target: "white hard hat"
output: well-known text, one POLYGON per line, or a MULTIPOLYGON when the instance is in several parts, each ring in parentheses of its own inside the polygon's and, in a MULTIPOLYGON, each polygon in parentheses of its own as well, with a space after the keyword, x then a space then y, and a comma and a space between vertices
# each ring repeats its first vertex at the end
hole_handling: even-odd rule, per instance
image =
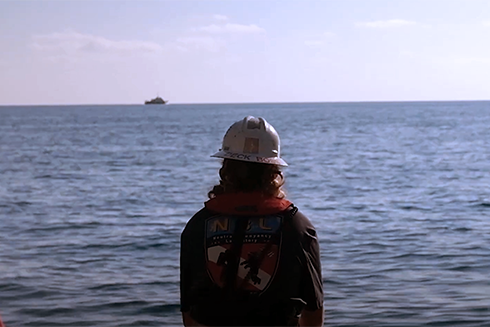
POLYGON ((280 158, 280 139, 278 134, 274 128, 264 119, 260 117, 247 116, 243 120, 235 122, 228 130, 223 139, 222 148, 211 157, 213 157, 258 163, 272 164, 282 166, 287 166, 286 162, 280 158))

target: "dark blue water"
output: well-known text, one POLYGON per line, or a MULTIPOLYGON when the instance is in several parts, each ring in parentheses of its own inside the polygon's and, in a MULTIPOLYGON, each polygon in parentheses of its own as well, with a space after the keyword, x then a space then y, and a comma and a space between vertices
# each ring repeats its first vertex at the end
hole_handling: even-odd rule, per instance
POLYGON ((490 102, 428 102, 422 103, 268 104, 218 105, 20 107, 0 107, 0 312, 8 326, 163 326, 180 324, 178 278, 179 236, 186 222, 206 199, 206 193, 218 179, 219 160, 208 157, 219 148, 222 136, 230 124, 248 115, 263 116, 276 127, 282 138, 283 156, 290 165, 286 170, 288 196, 317 226, 321 240, 325 294, 326 326, 490 326, 490 102))

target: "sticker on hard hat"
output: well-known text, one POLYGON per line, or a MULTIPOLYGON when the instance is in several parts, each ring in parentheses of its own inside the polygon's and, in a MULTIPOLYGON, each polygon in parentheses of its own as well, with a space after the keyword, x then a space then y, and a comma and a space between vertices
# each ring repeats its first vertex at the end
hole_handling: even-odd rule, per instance
POLYGON ((259 149, 259 139, 257 138, 245 138, 243 152, 246 153, 254 154, 258 153, 259 149))

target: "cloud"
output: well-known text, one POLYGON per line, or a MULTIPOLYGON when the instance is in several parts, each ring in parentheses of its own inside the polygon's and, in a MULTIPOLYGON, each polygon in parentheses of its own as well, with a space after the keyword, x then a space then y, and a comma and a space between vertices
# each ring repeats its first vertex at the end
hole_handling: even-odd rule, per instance
POLYGON ((304 41, 304 45, 305 45, 312 48, 320 48, 329 42, 326 41, 330 40, 336 36, 336 34, 332 32, 325 32, 320 35, 317 35, 315 38, 304 41))
POLYGON ((219 49, 223 46, 223 42, 220 40, 212 37, 206 36, 190 36, 188 37, 181 37, 176 40, 177 44, 181 50, 187 50, 191 48, 202 50, 205 50, 213 52, 219 51, 219 49))
POLYGON ((323 45, 324 43, 324 41, 320 40, 308 40, 304 42, 305 45, 311 47, 319 47, 323 45))
POLYGON ((468 57, 448 57, 438 58, 436 61, 440 63, 449 64, 464 65, 473 64, 482 65, 490 64, 490 58, 488 57, 474 57, 470 56, 468 57))
POLYGON ((418 25, 418 23, 414 21, 405 20, 401 19, 392 19, 388 20, 384 20, 367 22, 362 22, 356 23, 356 26, 360 27, 373 28, 389 28, 396 27, 409 26, 418 25))
POLYGON ((490 27, 490 21, 486 21, 481 23, 483 24, 481 25, 485 26, 490 27))
POLYGON ((214 14, 216 15, 213 15, 213 18, 218 21, 227 21, 230 19, 227 16, 218 14, 214 14))
POLYGON ((70 55, 90 53, 113 54, 132 54, 157 53, 163 50, 163 47, 157 43, 144 41, 130 41, 126 40, 118 41, 105 38, 104 37, 70 31, 62 32, 41 35, 37 35, 33 36, 32 48, 40 51, 55 52, 70 55))
POLYGON ((213 52, 218 52, 226 47, 227 43, 233 41, 234 37, 246 35, 255 35, 265 33, 264 29, 254 24, 249 24, 249 25, 233 23, 229 22, 229 17, 222 15, 216 14, 212 17, 219 22, 204 26, 190 28, 188 34, 178 37, 172 45, 181 51, 202 50, 213 52))
POLYGON ((399 52, 400 56, 402 56, 408 58, 416 58, 417 54, 415 52, 407 50, 402 50, 400 51, 399 52))
POLYGON ((194 30, 213 34, 249 34, 264 33, 265 31, 264 29, 254 24, 247 25, 230 23, 221 24, 220 25, 214 24, 197 28, 194 30))

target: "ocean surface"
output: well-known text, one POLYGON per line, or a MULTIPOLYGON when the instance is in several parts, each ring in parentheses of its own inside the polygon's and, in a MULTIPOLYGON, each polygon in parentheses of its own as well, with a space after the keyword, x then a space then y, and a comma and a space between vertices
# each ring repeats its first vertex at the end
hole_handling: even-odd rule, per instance
POLYGON ((132 106, 70 106, 0 107, 0 313, 8 327, 39 326, 181 326, 179 307, 179 248, 180 234, 189 218, 201 208, 209 190, 218 180, 219 160, 209 156, 220 148, 222 138, 229 125, 247 115, 264 116, 281 135, 283 157, 290 165, 285 171, 288 196, 315 224, 320 238, 325 294, 325 326, 490 326, 490 102, 402 102, 398 103, 340 103, 132 106))

